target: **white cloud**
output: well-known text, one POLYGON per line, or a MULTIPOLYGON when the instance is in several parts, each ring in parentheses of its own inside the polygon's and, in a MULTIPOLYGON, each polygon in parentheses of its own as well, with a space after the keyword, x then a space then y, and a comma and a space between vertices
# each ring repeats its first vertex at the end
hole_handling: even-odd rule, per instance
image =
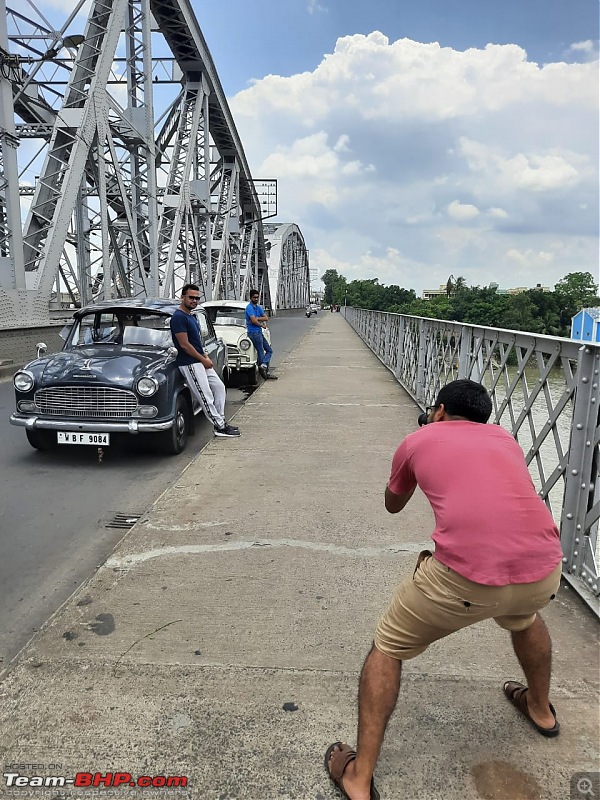
MULTIPOLYGON (((549 285, 570 271, 593 270, 597 259, 597 211, 598 63, 533 64, 518 45, 495 45, 459 52, 435 43, 420 43, 405 39, 391 42, 381 32, 344 36, 312 71, 285 78, 270 74, 229 101, 254 175, 279 178, 279 219, 299 223, 317 269, 336 268, 350 279, 372 277, 418 290, 445 282, 451 272, 481 286, 495 280, 507 287, 524 284, 523 266, 513 253, 527 254, 529 282, 549 285)), ((584 42, 573 49, 588 53, 584 42)))
POLYGON ((591 166, 588 158, 581 158, 579 154, 563 152, 533 153, 518 153, 509 157, 498 150, 477 142, 461 139, 461 151, 465 156, 472 171, 494 175, 505 187, 540 191, 571 187, 592 176, 591 166))
POLYGON ((328 13, 328 8, 322 5, 316 0, 309 0, 307 8, 309 14, 313 15, 316 13, 328 13))
POLYGON ((539 266, 546 267, 554 261, 555 255, 552 253, 541 251, 537 251, 530 249, 522 251, 515 248, 510 248, 506 254, 507 258, 516 262, 519 266, 531 269, 539 266))
POLYGON ((449 205, 447 209, 448 216, 457 221, 461 222, 473 220, 479 215, 479 209, 475 206, 471 204, 464 204, 457 200, 453 200, 449 205))
POLYGON ((592 40, 587 40, 585 41, 577 42, 570 45, 570 49, 575 51, 592 52, 594 49, 594 44, 592 40))

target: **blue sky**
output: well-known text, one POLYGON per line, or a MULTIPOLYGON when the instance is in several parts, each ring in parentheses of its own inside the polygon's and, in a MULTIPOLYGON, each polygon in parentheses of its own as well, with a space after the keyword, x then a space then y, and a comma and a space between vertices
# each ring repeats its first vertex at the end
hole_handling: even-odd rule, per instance
POLYGON ((359 0, 251 0, 229 0, 226 4, 192 0, 193 7, 216 64, 225 92, 230 95, 248 86, 248 81, 271 74, 286 76, 314 68, 326 53, 331 53, 338 37, 358 33, 366 34, 379 30, 393 40, 406 38, 425 43, 435 41, 455 49, 482 48, 487 44, 518 44, 526 50, 530 60, 542 63, 576 58, 569 48, 572 43, 598 39, 599 16, 597 0, 359 0))
POLYGON ((449 274, 462 275, 472 286, 497 282, 502 287, 553 285, 570 271, 590 271, 598 280, 598 5, 596 0, 299 0, 229 1, 226 6, 191 0, 228 97, 254 177, 279 179, 279 220, 299 224, 311 253, 311 266, 319 275, 333 267, 350 279, 374 278, 420 291, 445 283, 449 274))
MULTIPOLYGON (((445 285, 449 275, 462 276, 470 286, 498 282, 502 289, 540 284, 551 287, 570 271, 590 271, 598 280, 598 96, 598 0, 263 0, 190 0, 218 70, 254 179, 278 179, 278 221, 298 223, 309 249, 311 266, 318 276, 331 267, 351 280, 374 278, 418 291, 445 285)), ((37 0, 52 18, 69 13, 73 0, 37 0)))

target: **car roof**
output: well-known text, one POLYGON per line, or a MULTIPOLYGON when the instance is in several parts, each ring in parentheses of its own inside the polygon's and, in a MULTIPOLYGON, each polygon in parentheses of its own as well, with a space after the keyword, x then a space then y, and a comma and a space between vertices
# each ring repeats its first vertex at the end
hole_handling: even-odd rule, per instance
POLYGON ((154 298, 138 297, 136 298, 117 298, 109 300, 100 301, 86 306, 74 312, 73 316, 76 318, 98 311, 125 311, 130 312, 135 311, 157 313, 171 316, 179 307, 180 301, 176 299, 166 298, 154 298))
POLYGON ((205 302, 201 304, 203 307, 212 308, 227 307, 232 308, 245 309, 248 304, 246 301, 234 299, 224 300, 214 300, 205 302))

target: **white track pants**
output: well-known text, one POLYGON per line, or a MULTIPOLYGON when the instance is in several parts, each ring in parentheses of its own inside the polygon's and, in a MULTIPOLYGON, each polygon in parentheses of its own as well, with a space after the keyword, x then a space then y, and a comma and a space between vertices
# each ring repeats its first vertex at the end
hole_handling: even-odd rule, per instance
POLYGON ((214 368, 207 369, 200 363, 190 365, 180 366, 179 369, 192 393, 200 404, 206 416, 214 427, 221 428, 225 425, 224 413, 226 396, 225 385, 219 377, 214 368))

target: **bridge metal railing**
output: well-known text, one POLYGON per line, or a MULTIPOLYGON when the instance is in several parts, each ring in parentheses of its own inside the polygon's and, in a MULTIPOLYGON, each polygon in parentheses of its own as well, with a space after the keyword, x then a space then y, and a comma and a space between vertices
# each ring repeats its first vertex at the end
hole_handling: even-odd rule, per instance
POLYGON ((491 394, 493 409, 491 421, 508 429, 522 446, 534 484, 559 525, 563 550, 563 576, 599 616, 600 581, 598 573, 599 551, 598 530, 600 514, 599 450, 600 432, 600 345, 589 344, 563 338, 348 307, 345 312, 349 323, 421 408, 432 405, 440 388, 452 379, 469 378, 483 383, 491 394))

